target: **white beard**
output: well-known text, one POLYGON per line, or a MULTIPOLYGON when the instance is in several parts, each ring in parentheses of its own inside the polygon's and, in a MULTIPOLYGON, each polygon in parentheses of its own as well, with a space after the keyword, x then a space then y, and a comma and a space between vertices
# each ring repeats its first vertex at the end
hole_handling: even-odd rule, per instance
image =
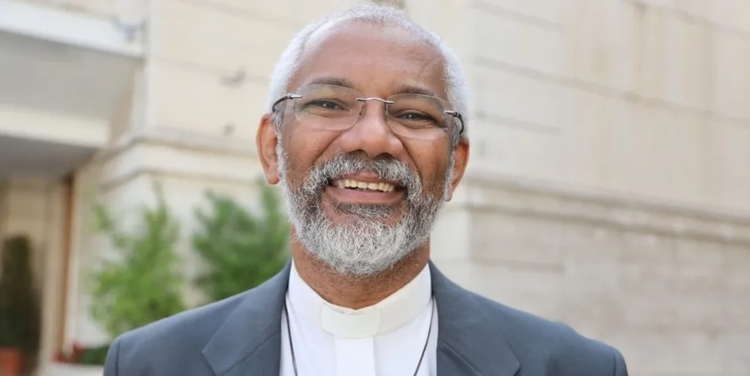
POLYGON ((296 237, 312 255, 339 273, 358 276, 373 275, 388 269, 427 241, 433 224, 449 190, 455 160, 452 153, 441 194, 436 197, 425 196, 419 178, 402 163, 395 160, 369 162, 349 156, 341 156, 317 168, 313 168, 302 187, 293 192, 288 185, 286 156, 278 143, 277 149, 282 191, 287 215, 296 232, 296 237), (323 209, 321 197, 324 182, 331 178, 366 169, 375 169, 385 179, 399 181, 407 188, 407 210, 397 222, 391 226, 384 222, 395 209, 389 207, 357 205, 344 205, 341 209, 349 218, 347 222, 342 224, 333 223, 323 209))

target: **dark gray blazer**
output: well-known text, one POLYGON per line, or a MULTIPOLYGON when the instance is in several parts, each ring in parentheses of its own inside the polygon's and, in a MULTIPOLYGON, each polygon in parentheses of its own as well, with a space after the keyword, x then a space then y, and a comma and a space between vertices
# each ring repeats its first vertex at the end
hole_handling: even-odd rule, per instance
MULTIPOLYGON (((225 300, 179 314, 125 334, 114 340, 107 358, 104 376, 276 376, 280 372, 281 314, 290 268, 289 263, 284 270, 261 286, 225 300)), ((622 355, 612 347, 579 335, 568 326, 543 319, 500 304, 463 289, 449 280, 431 263, 433 290, 438 309, 437 372, 442 376, 627 376, 627 369, 622 355)))

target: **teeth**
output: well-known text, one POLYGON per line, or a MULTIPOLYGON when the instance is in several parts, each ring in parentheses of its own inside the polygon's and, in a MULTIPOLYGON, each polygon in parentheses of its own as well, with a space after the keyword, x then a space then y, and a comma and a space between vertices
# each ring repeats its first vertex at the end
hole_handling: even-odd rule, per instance
POLYGON ((395 187, 391 184, 382 182, 376 183, 372 183, 362 182, 350 179, 343 179, 341 180, 336 180, 334 183, 337 187, 342 188, 354 188, 370 190, 375 191, 390 192, 394 191, 395 187))

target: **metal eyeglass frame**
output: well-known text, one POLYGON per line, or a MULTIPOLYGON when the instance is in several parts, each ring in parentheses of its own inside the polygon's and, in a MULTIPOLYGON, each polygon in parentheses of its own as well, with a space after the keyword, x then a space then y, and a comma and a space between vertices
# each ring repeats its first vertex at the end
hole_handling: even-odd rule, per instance
MULTIPOLYGON (((277 106, 281 103, 287 100, 298 99, 304 97, 301 94, 289 93, 276 100, 273 104, 271 108, 273 114, 277 111, 277 106)), ((462 114, 456 111, 445 110, 444 113, 450 115, 451 115, 459 120, 461 126, 458 135, 461 136, 465 130, 465 126, 462 114)), ((357 101, 365 102, 373 100, 379 101, 385 104, 394 104, 395 102, 377 97, 368 97, 366 98, 356 98, 356 102, 357 101)))

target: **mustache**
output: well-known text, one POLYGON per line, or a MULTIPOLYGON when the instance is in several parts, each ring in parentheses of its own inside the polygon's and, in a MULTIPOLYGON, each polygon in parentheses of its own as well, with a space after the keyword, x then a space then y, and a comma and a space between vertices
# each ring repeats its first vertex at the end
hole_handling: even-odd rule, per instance
POLYGON ((391 156, 386 155, 373 158, 365 157, 358 153, 349 153, 339 155, 330 160, 312 168, 302 189, 309 194, 320 194, 331 181, 344 175, 368 172, 377 175, 379 179, 399 182, 400 186, 406 189, 409 198, 418 197, 422 194, 422 185, 418 174, 410 169, 406 164, 391 156))

